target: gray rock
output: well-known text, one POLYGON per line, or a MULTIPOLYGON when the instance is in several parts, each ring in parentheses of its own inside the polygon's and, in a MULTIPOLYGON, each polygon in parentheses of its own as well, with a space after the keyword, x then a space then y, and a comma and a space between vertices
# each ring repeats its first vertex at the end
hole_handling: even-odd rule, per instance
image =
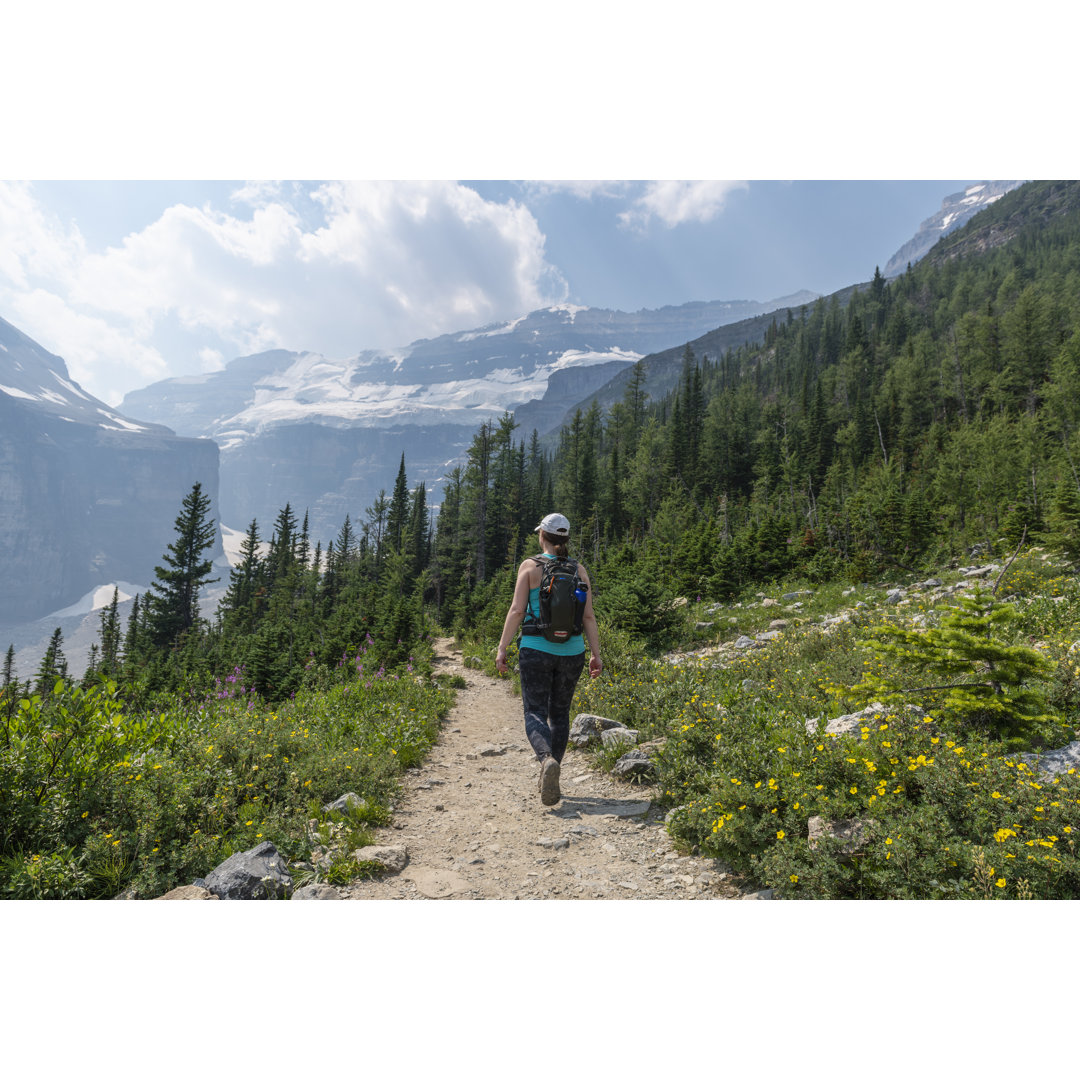
POLYGON ((789 620, 785 619, 773 619, 769 625, 769 630, 784 630, 788 628, 790 624, 789 620))
POLYGON ((773 641, 782 636, 780 630, 770 630, 756 634, 754 639, 758 642, 768 642, 773 641))
POLYGON ((563 850, 569 847, 570 842, 567 837, 555 838, 542 837, 535 841, 536 845, 547 849, 558 850, 563 850))
POLYGON ((485 743, 477 747, 477 754, 482 757, 500 756, 506 753, 507 747, 504 745, 485 743))
POLYGON ((770 598, 766 598, 761 601, 761 607, 770 607, 779 606, 780 602, 778 600, 770 598))
POLYGON ((889 589, 886 595, 884 602, 887 604, 897 604, 904 596, 904 591, 899 588, 889 589))
POLYGON ((272 842, 266 841, 254 848, 233 855, 212 870, 206 879, 205 887, 220 898, 234 900, 290 898, 292 891, 292 879, 284 860, 272 842))
POLYGON ((990 574, 998 572, 1002 569, 1000 565, 994 564, 989 565, 967 570, 961 575, 966 579, 981 578, 987 578, 990 574))
POLYGON ((113 900, 134 900, 138 899, 138 895, 137 890, 133 887, 128 887, 113 897, 113 900))
POLYGON ((583 746, 592 741, 601 739, 602 733, 607 730, 620 729, 628 730, 624 724, 614 720, 594 714, 581 713, 576 716, 572 722, 569 739, 570 743, 575 746, 583 746))
POLYGON ((782 599, 785 601, 793 601, 803 596, 810 596, 814 594, 809 590, 799 590, 787 593, 782 595, 782 599))
POLYGON ((293 901, 302 900, 339 900, 343 899, 339 891, 334 887, 325 883, 317 883, 304 886, 296 891, 291 898, 293 901))
POLYGON ((598 799, 590 802, 583 802, 577 807, 577 812, 583 815, 606 816, 612 816, 620 818, 637 817, 648 813, 652 805, 651 800, 598 799))
POLYGON ((635 776, 644 776, 653 772, 655 768, 654 763, 649 759, 648 755, 636 747, 619 758, 612 770, 613 775, 623 778, 627 778, 635 776))
POLYGON ((220 899, 206 888, 192 884, 177 887, 158 897, 154 900, 216 900, 220 899))
POLYGON ((752 647, 755 643, 753 639, 745 635, 740 635, 734 643, 734 647, 738 649, 747 649, 752 647))
POLYGON ((828 822, 818 815, 808 819, 808 837, 810 850, 816 850, 822 839, 827 838, 837 841, 839 845, 838 852, 841 862, 846 864, 851 862, 851 856, 860 850, 867 840, 870 827, 876 823, 872 821, 864 821, 857 819, 846 819, 828 822))
POLYGON ((775 899, 774 890, 770 889, 766 889, 743 894, 741 897, 742 900, 761 901, 775 899))
POLYGON ((614 746, 623 743, 636 744, 639 734, 636 730, 624 727, 607 729, 601 732, 601 741, 605 747, 614 746))
MULTIPOLYGON (((920 718, 926 714, 919 706, 908 705, 887 707, 879 702, 874 702, 858 712, 843 715, 827 721, 823 733, 836 735, 851 734, 859 734, 868 721, 880 722, 880 717, 887 713, 899 717, 909 714, 920 718)), ((820 718, 811 718, 806 721, 805 726, 808 733, 812 735, 819 732, 820 718)))
POLYGON ((365 847, 356 849, 353 853, 353 858, 360 862, 369 861, 379 863, 390 873, 400 873, 408 863, 408 857, 407 848, 403 845, 370 845, 365 847))
POLYGON ((713 628, 714 624, 713 622, 697 622, 695 625, 695 633, 703 633, 713 628))
POLYGON ((599 831, 595 828, 591 826, 579 823, 572 826, 568 829, 568 834, 573 837, 595 837, 599 835, 599 831))
POLYGON ((1069 743, 1063 747, 1040 754, 1026 753, 1019 754, 1018 757, 1037 770, 1042 776, 1049 778, 1074 768, 1080 769, 1080 740, 1069 743))
POLYGON ((347 792, 331 803, 326 805, 324 808, 327 812, 343 812, 352 809, 362 809, 367 807, 367 801, 353 792, 347 792))

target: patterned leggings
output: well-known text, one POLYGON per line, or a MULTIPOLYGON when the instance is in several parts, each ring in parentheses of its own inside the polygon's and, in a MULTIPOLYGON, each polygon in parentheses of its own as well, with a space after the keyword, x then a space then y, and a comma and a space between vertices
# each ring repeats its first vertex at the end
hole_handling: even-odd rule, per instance
POLYGON ((570 725, 569 713, 576 686, 584 665, 585 653, 567 656, 558 656, 523 646, 519 652, 519 666, 526 735, 539 760, 549 754, 561 763, 568 741, 570 725))

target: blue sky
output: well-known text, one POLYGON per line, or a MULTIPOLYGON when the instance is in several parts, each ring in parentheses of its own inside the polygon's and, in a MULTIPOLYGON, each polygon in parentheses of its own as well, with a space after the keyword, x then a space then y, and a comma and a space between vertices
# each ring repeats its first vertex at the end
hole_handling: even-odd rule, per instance
POLYGON ((870 277, 962 181, 696 181, 512 182, 506 181, 256 182, 148 181, 0 181, 0 315, 67 360, 73 375, 86 389, 115 405, 125 392, 165 377, 214 370, 238 355, 277 346, 341 357, 512 318, 536 307, 565 302, 633 310, 695 300, 770 299, 806 289, 824 293, 870 277))

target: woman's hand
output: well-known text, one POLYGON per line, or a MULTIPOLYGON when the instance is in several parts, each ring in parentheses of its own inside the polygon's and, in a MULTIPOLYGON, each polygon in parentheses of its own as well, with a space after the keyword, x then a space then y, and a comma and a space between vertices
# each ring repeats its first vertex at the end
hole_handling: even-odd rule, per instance
POLYGON ((589 670, 590 678, 597 678, 601 673, 603 669, 603 663, 598 655, 594 654, 590 656, 589 665, 589 670))
POLYGON ((502 674, 507 674, 509 670, 507 659, 506 648, 500 646, 497 651, 495 663, 498 671, 502 674))

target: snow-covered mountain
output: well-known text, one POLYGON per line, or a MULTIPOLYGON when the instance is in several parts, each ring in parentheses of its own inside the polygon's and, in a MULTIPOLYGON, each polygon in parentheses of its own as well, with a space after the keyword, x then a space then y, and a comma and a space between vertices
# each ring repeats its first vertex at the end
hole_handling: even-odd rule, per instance
POLYGON ((127 394, 121 407, 129 412, 166 425, 182 434, 212 436, 225 450, 277 423, 317 423, 332 427, 390 428, 403 423, 423 425, 460 424, 470 428, 544 395, 553 376, 567 370, 612 365, 609 371, 631 364, 649 352, 692 337, 719 325, 815 299, 817 294, 805 293, 764 304, 744 301, 700 303, 633 313, 566 305, 536 311, 504 323, 418 341, 397 351, 367 351, 343 360, 281 350, 236 359, 220 372, 169 379, 127 394))
MULTIPOLYGON (((781 308, 812 302, 817 294, 806 292, 768 302, 742 301, 699 302, 633 313, 566 305, 535 311, 510 321, 415 342, 399 350, 365 351, 343 361, 309 353, 279 350, 236 359, 220 372, 165 380, 125 396, 121 409, 191 436, 210 436, 222 447, 220 502, 223 518, 231 527, 244 528, 255 517, 266 532, 286 500, 300 516, 308 510, 313 537, 327 540, 336 534, 347 512, 356 520, 382 489, 391 487, 402 452, 410 482, 436 487, 448 468, 462 459, 480 423, 544 399, 551 389, 584 398, 644 355, 692 339, 717 326, 781 308)), ((547 407, 529 414, 538 420, 555 412, 547 407)))
POLYGON ((213 501, 217 496, 218 450, 212 440, 179 438, 165 427, 132 419, 83 391, 71 378, 65 362, 0 318, 0 567, 0 623, 12 623, 68 607, 94 588, 118 579, 150 581, 174 533, 173 526, 184 496, 198 480, 213 501))
POLYGON ((1007 181, 986 181, 971 185, 964 190, 945 197, 937 213, 922 222, 917 233, 890 258, 883 271, 885 278, 893 278, 904 272, 909 263, 913 264, 923 257, 941 238, 967 222, 974 215, 1023 183, 1023 181, 1011 180, 1007 181))

